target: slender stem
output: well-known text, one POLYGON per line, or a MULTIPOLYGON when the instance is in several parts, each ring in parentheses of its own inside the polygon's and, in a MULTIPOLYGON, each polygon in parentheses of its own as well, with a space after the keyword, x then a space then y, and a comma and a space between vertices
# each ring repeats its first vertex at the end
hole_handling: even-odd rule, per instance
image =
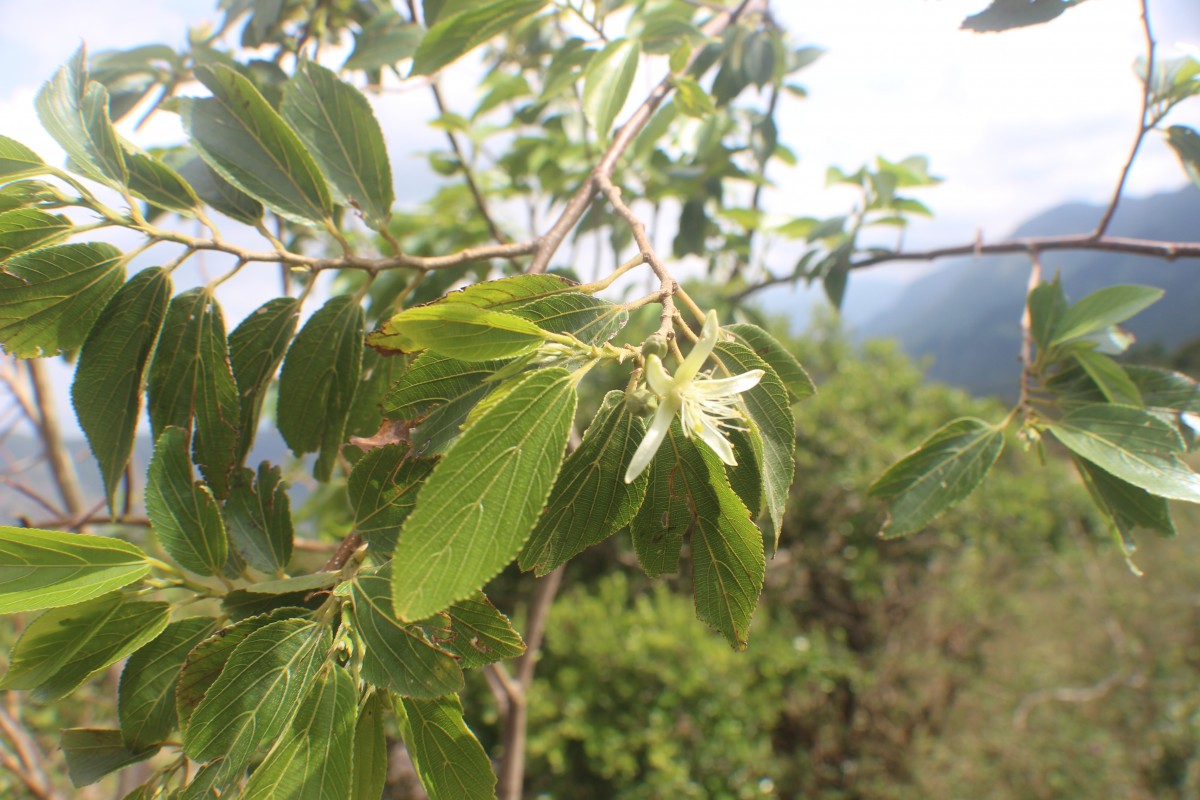
POLYGON ((1153 124, 1149 118, 1152 95, 1156 45, 1153 36, 1149 15, 1148 0, 1140 0, 1141 13, 1140 17, 1146 45, 1146 67, 1143 82, 1142 101, 1138 129, 1128 157, 1122 169, 1111 199, 1093 234, 1093 238, 1100 238, 1106 233, 1119 204, 1126 181, 1144 139, 1153 124))
MULTIPOLYGON (((483 218, 493 239, 502 244, 506 244, 509 240, 497 225, 490 211, 488 203, 475 178, 472 167, 459 143, 455 132, 447 128, 444 133, 462 169, 464 179, 473 198, 476 206, 483 218)), ((439 113, 445 115, 447 110, 437 82, 430 83, 430 89, 439 113)))
POLYGON ((1042 268, 1039 252, 1034 249, 1030 254, 1031 266, 1026 295, 1026 300, 1021 320, 1021 346, 1020 357, 1022 368, 1019 383, 1019 396, 1017 408, 1024 412, 1027 418, 1033 413, 1029 401, 1034 369, 1034 351, 1035 345, 1029 301, 1030 294, 1042 283, 1042 268))
POLYGON ((26 363, 32 382, 38 413, 38 424, 46 457, 49 464, 57 487, 68 512, 73 516, 84 512, 84 497, 75 467, 66 447, 57 410, 54 403, 53 391, 46 366, 40 359, 30 359, 26 363))

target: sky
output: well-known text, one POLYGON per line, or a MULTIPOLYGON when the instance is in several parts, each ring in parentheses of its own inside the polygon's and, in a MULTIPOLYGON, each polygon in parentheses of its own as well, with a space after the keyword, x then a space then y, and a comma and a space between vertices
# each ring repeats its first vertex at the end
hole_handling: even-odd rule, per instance
MULTIPOLYGON (((799 76, 810 97, 784 105, 779 118, 781 139, 800 155, 800 166, 770 174, 779 186, 767 195, 767 210, 777 218, 838 214, 851 199, 841 190, 824 188, 825 167, 834 164, 853 170, 880 154, 892 160, 923 153, 945 183, 917 194, 937 214, 933 220, 917 222, 905 236, 910 247, 928 247, 1002 236, 1023 220, 1053 205, 1078 200, 1104 204, 1110 195, 1135 133, 1140 97, 1131 64, 1144 51, 1137 0, 1089 0, 1048 25, 984 36, 958 30, 962 18, 985 7, 985 0, 776 0, 772 7, 799 44, 824 46, 827 54, 799 76)), ((216 20, 215 0, 58 0, 40 3, 0 0, 0 132, 21 141, 49 160, 62 160, 61 150, 41 128, 32 107, 36 91, 84 40, 93 51, 158 42, 181 46, 189 27, 216 20)), ((405 91, 371 98, 389 143, 399 203, 413 207, 432 192, 432 176, 419 151, 442 146, 441 135, 413 122, 435 116, 426 91, 405 91)), ((1200 4, 1193 0, 1150 0, 1151 19, 1163 54, 1200 53, 1200 4)), ((1174 156, 1157 135, 1151 135, 1128 182, 1129 195, 1175 190, 1187 182, 1174 156)), ((220 294, 229 329, 277 289, 277 271, 266 266, 259 272, 242 271, 220 294)), ((475 99, 464 96, 477 73, 468 59, 447 74, 444 87, 451 109, 468 110, 475 99)), ((161 113, 140 133, 123 128, 122 133, 142 145, 169 143, 181 137, 174 117, 161 113)), ((905 266, 870 272, 870 280, 904 282, 921 268, 905 266)), ((221 266, 210 259, 179 278, 201 281, 221 266)), ((1200 101, 1174 121, 1200 126, 1200 101)), ((65 399, 70 369, 60 365, 54 372, 65 399)), ((637 79, 648 86, 658 77, 647 70, 637 79)))

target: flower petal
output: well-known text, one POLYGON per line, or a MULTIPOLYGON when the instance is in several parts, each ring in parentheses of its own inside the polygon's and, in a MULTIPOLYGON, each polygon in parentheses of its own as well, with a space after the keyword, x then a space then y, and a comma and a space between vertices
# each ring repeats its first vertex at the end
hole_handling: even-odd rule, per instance
POLYGON ((675 387, 675 383, 665 370, 659 357, 652 354, 646 358, 645 375, 649 387, 660 397, 667 397, 675 387))
POLYGON ((691 388, 692 393, 700 396, 709 397, 732 396, 746 391, 757 385, 764 374, 763 369, 755 369, 729 378, 698 380, 694 381, 691 388))
POLYGON ((710 310, 708 314, 699 339, 674 375, 677 383, 691 381, 703 366, 716 344, 719 332, 719 322, 715 310, 710 310))
POLYGON ((699 437, 709 448, 713 450, 723 463, 733 467, 737 464, 732 445, 722 434, 717 426, 707 417, 703 415, 697 415, 699 422, 696 433, 699 437))
POLYGON ((649 465, 666 436, 672 421, 679 407, 678 403, 665 399, 658 407, 651 425, 631 460, 624 477, 626 483, 632 483, 649 465))

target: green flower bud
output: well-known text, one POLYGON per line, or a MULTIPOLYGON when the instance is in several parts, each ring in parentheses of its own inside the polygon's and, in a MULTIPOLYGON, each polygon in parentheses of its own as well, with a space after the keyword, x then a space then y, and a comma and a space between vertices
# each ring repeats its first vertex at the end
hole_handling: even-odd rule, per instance
POLYGON ((658 333, 654 333, 647 337, 641 346, 641 351, 644 358, 653 355, 663 358, 668 354, 668 341, 666 337, 658 333))

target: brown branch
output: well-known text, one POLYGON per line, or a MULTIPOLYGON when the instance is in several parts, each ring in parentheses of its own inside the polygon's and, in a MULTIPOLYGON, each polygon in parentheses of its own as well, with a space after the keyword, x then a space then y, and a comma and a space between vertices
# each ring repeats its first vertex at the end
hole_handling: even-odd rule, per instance
POLYGON ((58 489, 68 512, 74 515, 85 513, 83 494, 75 467, 66 447, 54 402, 52 386, 44 363, 38 359, 31 359, 25 363, 30 375, 39 417, 35 421, 38 425, 45 455, 49 464, 58 489))
POLYGON ((17 777, 37 800, 58 800, 60 796, 46 775, 42 765, 44 759, 35 741, 21 726, 14 708, 7 710, 0 709, 0 732, 12 743, 14 754, 0 748, 0 765, 17 777))
MULTIPOLYGON (((536 252, 527 273, 544 273, 562 242, 583 216, 599 188, 598 181, 599 177, 610 177, 621 157, 673 89, 672 76, 667 75, 652 91, 615 134, 611 143, 589 176, 571 198, 562 213, 550 229, 538 239, 536 252)), ((748 11, 759 0, 741 0, 735 8, 721 11, 702 27, 702 32, 710 38, 717 37, 748 11)), ((683 71, 687 71, 699 54, 698 50, 683 71)))
POLYGON ((1138 130, 1128 157, 1122 169, 1111 199, 1092 236, 1097 239, 1104 235, 1111 222, 1121 198, 1127 179, 1145 136, 1152 127, 1149 120, 1156 46, 1149 19, 1148 0, 1141 0, 1141 22, 1146 44, 1146 70, 1143 82, 1142 102, 1138 130))
POLYGON ((559 566, 538 583, 530 605, 525 629, 526 651, 515 663, 516 676, 504 686, 508 699, 508 713, 504 719, 503 741, 504 749, 499 778, 498 793, 500 800, 520 800, 522 794, 527 723, 527 700, 544 636, 549 610, 563 578, 563 567, 559 566))
MULTIPOLYGON (((978 240, 966 244, 920 251, 878 253, 853 262, 849 268, 857 270, 897 261, 931 261, 952 257, 1055 251, 1085 251, 1118 252, 1145 256, 1171 261, 1183 258, 1200 258, 1200 242, 1173 242, 1108 236, 1096 237, 1092 234, 1020 238, 988 244, 978 240)), ((730 297, 736 302, 769 287, 793 282, 797 276, 773 276, 743 289, 730 297)))

